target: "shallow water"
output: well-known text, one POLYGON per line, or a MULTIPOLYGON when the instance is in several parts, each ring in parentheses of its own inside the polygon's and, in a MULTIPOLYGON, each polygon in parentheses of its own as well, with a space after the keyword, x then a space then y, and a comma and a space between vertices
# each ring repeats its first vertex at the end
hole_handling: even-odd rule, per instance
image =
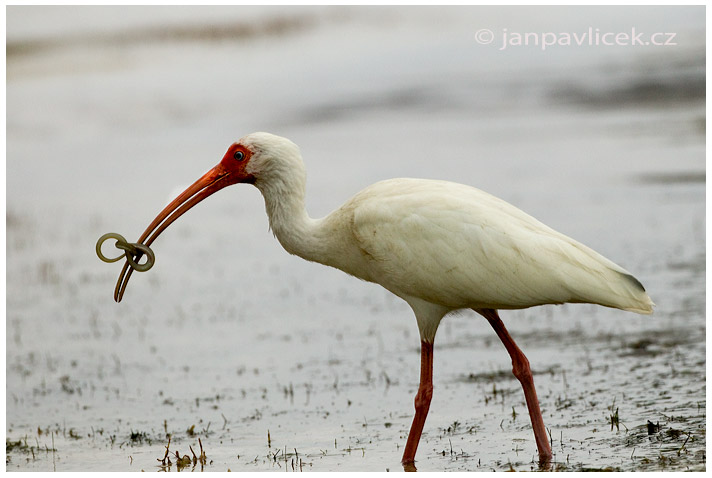
MULTIPOLYGON (((159 9, 55 9, 49 26, 41 9, 8 7, 6 423, 7 471, 159 471, 170 433, 170 454, 199 454, 199 437, 208 461, 180 469, 214 471, 396 471, 410 424, 419 369, 419 338, 409 307, 378 287, 288 255, 270 235, 260 193, 244 185, 222 192, 181 219, 154 247, 159 263, 148 273, 134 275, 123 302, 115 305, 111 295, 120 267, 103 264, 94 255, 95 239, 108 230, 136 238, 164 204, 221 158, 228 144, 250 131, 269 130, 299 143, 309 172, 308 209, 321 217, 367 184, 394 176, 434 177, 472 184, 511 202, 551 226, 591 246, 637 275, 657 305, 654 316, 642 316, 582 304, 502 312, 503 320, 531 362, 557 470, 705 470, 706 462, 704 22, 701 8, 605 11, 554 9, 541 17, 526 9, 159 9), (478 28, 563 31, 593 24, 617 31, 634 24, 647 31, 679 31, 679 47, 651 49, 558 48, 499 51, 473 41, 478 28)), ((536 450, 522 394, 503 348, 480 316, 465 312, 444 319, 435 342, 435 392, 417 457, 419 471, 537 470, 536 450)))

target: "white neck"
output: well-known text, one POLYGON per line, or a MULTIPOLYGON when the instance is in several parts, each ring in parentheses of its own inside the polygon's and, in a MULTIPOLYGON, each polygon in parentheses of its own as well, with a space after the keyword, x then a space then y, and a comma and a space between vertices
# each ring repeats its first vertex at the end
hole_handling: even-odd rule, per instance
POLYGON ((270 228, 275 236, 286 251, 308 260, 324 263, 328 246, 322 233, 321 220, 313 219, 309 216, 305 208, 305 196, 306 176, 302 167, 287 174, 274 175, 265 180, 259 180, 254 184, 261 192, 265 201, 266 210, 269 220, 270 228))

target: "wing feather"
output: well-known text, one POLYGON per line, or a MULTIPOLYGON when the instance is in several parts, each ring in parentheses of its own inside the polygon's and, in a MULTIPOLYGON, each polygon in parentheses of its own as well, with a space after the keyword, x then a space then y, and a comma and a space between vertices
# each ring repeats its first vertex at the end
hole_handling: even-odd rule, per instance
POLYGON ((357 244, 362 252, 368 274, 389 290, 400 296, 411 296, 451 308, 521 308, 548 303, 587 302, 649 313, 652 304, 639 283, 624 269, 587 247, 550 228, 508 203, 475 188, 450 182, 412 179, 396 179, 377 183, 355 196, 349 206, 353 210, 352 229, 357 244))

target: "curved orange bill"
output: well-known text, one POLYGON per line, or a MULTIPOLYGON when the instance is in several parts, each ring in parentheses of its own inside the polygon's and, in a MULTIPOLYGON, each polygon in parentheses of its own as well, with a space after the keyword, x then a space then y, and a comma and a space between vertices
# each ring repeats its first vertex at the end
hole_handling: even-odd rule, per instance
MULTIPOLYGON (((182 193, 167 206, 163 210, 153 221, 139 238, 138 242, 149 247, 163 231, 178 218, 198 203, 226 186, 245 181, 245 179, 232 171, 221 162, 209 171, 182 193)), ((117 303, 121 301, 133 270, 126 261, 117 282, 114 293, 114 298, 117 303)), ((140 255, 136 260, 140 259, 140 255)))

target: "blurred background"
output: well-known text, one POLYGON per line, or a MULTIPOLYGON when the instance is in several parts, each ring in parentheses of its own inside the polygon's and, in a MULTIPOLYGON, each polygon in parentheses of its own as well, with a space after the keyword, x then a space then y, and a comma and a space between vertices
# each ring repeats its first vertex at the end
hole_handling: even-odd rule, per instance
MULTIPOLYGON (((122 304, 111 299, 120 266, 101 263, 93 251, 98 236, 112 230, 134 241, 167 202, 220 160, 229 145, 251 131, 267 131, 290 138, 301 147, 308 173, 307 206, 313 218, 325 215, 368 184, 395 176, 450 179, 484 189, 604 254, 637 275, 659 307, 650 318, 581 304, 502 313, 502 318, 531 361, 558 469, 677 470, 705 468, 705 8, 701 7, 79 7, 7 6, 6 312, 6 441, 8 470, 154 470, 171 434, 171 451, 197 450, 200 436, 213 471, 293 469, 290 461, 305 470, 398 470, 418 380, 419 340, 410 308, 380 288, 288 255, 271 236, 259 191, 245 185, 228 188, 182 218, 154 246, 158 263, 148 274, 134 274, 122 304)), ((532 470, 536 450, 519 384, 511 377, 509 357, 479 316, 465 313, 444 319, 435 344, 435 394, 418 455, 419 470, 532 470)))

